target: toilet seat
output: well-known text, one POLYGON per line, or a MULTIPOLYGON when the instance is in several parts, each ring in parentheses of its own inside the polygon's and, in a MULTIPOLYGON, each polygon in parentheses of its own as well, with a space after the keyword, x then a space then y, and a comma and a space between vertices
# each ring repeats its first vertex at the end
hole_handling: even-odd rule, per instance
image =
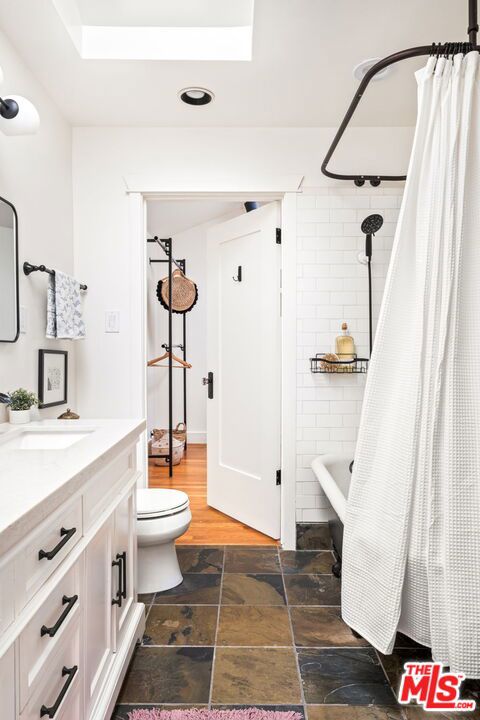
POLYGON ((179 490, 160 488, 144 488, 137 491, 137 520, 141 521, 148 520, 154 520, 160 518, 168 517, 184 512, 189 506, 189 499, 187 494, 179 490))

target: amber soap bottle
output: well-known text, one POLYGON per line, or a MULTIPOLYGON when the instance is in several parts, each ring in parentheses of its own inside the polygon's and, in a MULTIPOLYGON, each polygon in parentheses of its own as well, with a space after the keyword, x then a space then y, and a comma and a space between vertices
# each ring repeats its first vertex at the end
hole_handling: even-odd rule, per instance
POLYGON ((351 360, 355 358, 355 346, 354 341, 348 330, 348 326, 346 322, 342 322, 342 334, 336 337, 335 344, 335 352, 338 356, 340 360, 351 360))

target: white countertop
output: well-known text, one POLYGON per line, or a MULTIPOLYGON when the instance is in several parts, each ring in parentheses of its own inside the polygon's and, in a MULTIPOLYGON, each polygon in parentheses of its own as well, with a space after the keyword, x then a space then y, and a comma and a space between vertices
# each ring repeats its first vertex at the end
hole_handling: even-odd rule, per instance
POLYGON ((82 419, 78 420, 47 420, 20 426, 0 424, 0 555, 4 554, 32 529, 81 488, 90 477, 102 469, 109 461, 115 457, 120 446, 126 446, 134 441, 145 428, 145 420, 95 420, 82 419), (2 439, 5 433, 12 437, 16 433, 36 428, 45 429, 67 428, 73 430, 92 430, 88 435, 69 447, 62 449, 37 450, 29 449, 2 449, 2 439))

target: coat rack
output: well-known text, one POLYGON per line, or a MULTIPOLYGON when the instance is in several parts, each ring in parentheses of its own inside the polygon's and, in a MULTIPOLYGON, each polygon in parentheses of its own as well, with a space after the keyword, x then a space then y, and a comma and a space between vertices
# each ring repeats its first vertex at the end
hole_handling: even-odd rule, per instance
POLYGON ((368 70, 360 84, 350 104, 346 113, 321 165, 321 170, 323 174, 331 178, 341 180, 353 180, 356 187, 362 187, 368 180, 373 187, 379 186, 382 180, 387 181, 402 181, 406 180, 406 175, 371 175, 365 174, 357 175, 336 173, 326 169, 364 94, 371 80, 380 72, 391 65, 403 60, 415 57, 431 55, 448 55, 454 52, 468 52, 474 50, 479 51, 480 47, 477 43, 477 34, 479 30, 477 0, 468 0, 468 24, 467 33, 469 37, 469 42, 443 43, 406 49, 388 56, 380 60, 368 70))
MULTIPOLYGON (((169 477, 173 477, 173 362, 172 351, 174 347, 178 347, 182 353, 183 359, 186 363, 187 344, 186 346, 186 313, 183 313, 182 323, 183 331, 183 336, 182 343, 177 346, 173 345, 172 291, 172 278, 173 264, 184 273, 186 269, 186 259, 175 260, 173 257, 173 243, 172 238, 160 239, 156 236, 155 237, 147 239, 147 243, 156 243, 163 251, 167 257, 166 259, 157 259, 149 258, 149 264, 160 263, 168 263, 168 342, 161 346, 169 353, 168 362, 168 393, 169 397, 168 404, 169 428, 168 426, 169 442, 168 458, 169 477)), ((187 367, 183 367, 183 422, 187 428, 187 367)), ((158 459, 158 455, 149 455, 149 458, 154 458, 158 459)), ((187 450, 187 440, 185 437, 185 450, 187 450)))

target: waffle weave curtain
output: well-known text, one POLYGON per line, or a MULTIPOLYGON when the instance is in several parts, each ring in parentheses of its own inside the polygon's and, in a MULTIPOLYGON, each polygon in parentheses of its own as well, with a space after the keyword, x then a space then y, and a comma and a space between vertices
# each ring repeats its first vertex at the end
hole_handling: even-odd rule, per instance
POLYGON ((344 620, 382 652, 391 653, 397 629, 432 649, 434 659, 471 678, 480 678, 480 93, 478 52, 446 58, 430 58, 418 75, 418 115, 413 149, 368 376, 345 528, 342 579, 342 612, 344 620))

